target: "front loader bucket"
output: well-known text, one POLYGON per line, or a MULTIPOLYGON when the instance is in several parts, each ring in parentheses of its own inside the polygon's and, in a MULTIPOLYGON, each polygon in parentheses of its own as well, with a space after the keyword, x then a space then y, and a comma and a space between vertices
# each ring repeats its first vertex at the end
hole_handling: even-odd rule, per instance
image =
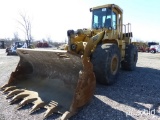
POLYGON ((8 83, 1 88, 5 94, 7 92, 7 98, 12 98, 10 102, 11 104, 18 100, 22 99, 17 108, 20 108, 25 105, 29 103, 33 103, 34 104, 32 108, 31 113, 42 107, 47 108, 44 118, 48 117, 50 115, 54 112, 57 112, 63 114, 61 119, 66 119, 70 117, 76 113, 78 109, 88 103, 92 97, 95 89, 96 80, 93 72, 93 68, 89 58, 83 58, 83 59, 79 56, 69 52, 60 50, 52 50, 30 49, 24 49, 20 48, 22 49, 17 49, 17 53, 20 57, 20 60, 15 71, 11 73, 10 79, 9 79, 8 83))

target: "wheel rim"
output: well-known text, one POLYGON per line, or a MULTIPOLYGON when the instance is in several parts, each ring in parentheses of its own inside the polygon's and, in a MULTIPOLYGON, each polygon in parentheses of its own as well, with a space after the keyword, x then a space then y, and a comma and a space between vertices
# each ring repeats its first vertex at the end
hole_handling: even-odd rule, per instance
POLYGON ((115 56, 113 56, 111 63, 111 71, 114 76, 117 72, 118 68, 118 58, 115 54, 115 56))

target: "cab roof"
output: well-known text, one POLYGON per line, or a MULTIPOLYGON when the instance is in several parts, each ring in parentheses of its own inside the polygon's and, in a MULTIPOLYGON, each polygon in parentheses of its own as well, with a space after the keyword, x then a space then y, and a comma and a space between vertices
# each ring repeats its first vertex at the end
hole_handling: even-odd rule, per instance
POLYGON ((112 8, 117 10, 119 13, 123 13, 123 11, 118 5, 112 4, 104 4, 106 5, 97 6, 90 9, 93 10, 103 8, 108 8, 112 7, 112 8))

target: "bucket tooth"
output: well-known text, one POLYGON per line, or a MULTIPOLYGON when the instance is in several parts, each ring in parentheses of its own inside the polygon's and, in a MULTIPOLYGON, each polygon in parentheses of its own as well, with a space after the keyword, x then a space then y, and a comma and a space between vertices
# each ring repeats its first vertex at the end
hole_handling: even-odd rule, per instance
POLYGON ((11 87, 6 87, 3 91, 3 93, 7 93, 8 92, 16 89, 16 86, 9 86, 11 87))
POLYGON ((34 106, 32 108, 30 112, 30 114, 34 112, 40 108, 44 107, 45 105, 45 103, 41 100, 37 100, 33 102, 34 106))
POLYGON ((16 89, 8 93, 8 95, 6 96, 6 100, 7 99, 13 96, 22 92, 24 92, 24 89, 16 89))
POLYGON ((36 100, 38 99, 36 98, 34 98, 30 96, 29 96, 25 98, 24 98, 17 107, 17 109, 19 109, 23 106, 29 103, 31 103, 36 100))
POLYGON ((29 94, 25 92, 21 92, 23 93, 20 93, 13 97, 11 101, 10 100, 10 104, 12 104, 16 101, 20 99, 22 99, 28 96, 29 96, 29 94))
POLYGON ((0 86, 0 90, 4 90, 7 86, 8 88, 8 84, 3 85, 1 88, 0 86))
POLYGON ((77 112, 71 112, 67 111, 62 115, 61 120, 66 120, 75 114, 77 112))
POLYGON ((53 114, 53 112, 57 111, 58 107, 58 103, 54 101, 51 101, 48 106, 47 104, 45 107, 47 110, 45 113, 44 118, 44 119, 53 114))
POLYGON ((10 101, 9 102, 10 105, 17 101, 19 99, 13 99, 10 101))

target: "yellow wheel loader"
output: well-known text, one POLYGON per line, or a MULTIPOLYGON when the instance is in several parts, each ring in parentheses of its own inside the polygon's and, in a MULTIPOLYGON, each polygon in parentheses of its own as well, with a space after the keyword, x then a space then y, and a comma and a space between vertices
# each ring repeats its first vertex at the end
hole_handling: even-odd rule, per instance
POLYGON ((136 66, 137 58, 138 60, 137 48, 131 44, 132 31, 131 33, 131 24, 123 24, 123 12, 121 8, 114 4, 109 4, 101 6, 90 8, 90 12, 92 12, 92 29, 78 29, 77 31, 71 30, 67 30, 68 41, 68 45, 66 46, 66 50, 55 50, 23 49, 21 48, 17 49, 17 53, 20 57, 20 60, 15 71, 11 73, 8 83, 0 89, 12 100, 10 102, 11 104, 20 99, 22 99, 17 108, 18 109, 25 105, 29 103, 33 103, 34 104, 32 108, 31 113, 37 110, 42 107, 47 109, 44 118, 48 117, 50 115, 55 112, 61 113, 62 115, 61 119, 64 120, 69 118, 75 114, 79 109, 90 101, 94 93, 96 85, 96 81, 105 85, 112 84, 116 81, 120 68, 127 70, 134 70, 136 66))

